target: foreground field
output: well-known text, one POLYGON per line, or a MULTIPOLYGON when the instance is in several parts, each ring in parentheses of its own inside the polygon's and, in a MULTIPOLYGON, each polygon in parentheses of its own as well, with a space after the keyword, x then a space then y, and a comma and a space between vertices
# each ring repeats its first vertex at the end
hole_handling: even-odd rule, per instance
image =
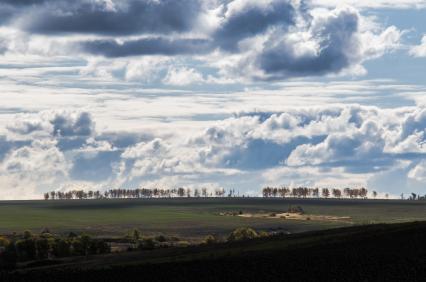
POLYGON ((338 281, 423 281, 426 274, 426 222, 356 226, 344 228, 262 238, 245 241, 222 243, 181 248, 160 249, 151 251, 138 251, 127 253, 102 255, 51 261, 44 265, 30 266, 8 273, 0 273, 0 280, 7 281, 169 281, 338 281))
POLYGON ((407 222, 417 220, 426 220, 426 205, 418 201, 375 200, 295 199, 232 198, 231 198, 192 198, 188 199, 144 199, 98 200, 46 201, 6 201, 0 202, 0 233, 5 234, 15 232, 21 232, 28 229, 37 232, 47 227, 54 233, 83 232, 99 236, 120 236, 128 230, 137 228, 146 234, 152 234, 161 233, 197 239, 209 234, 215 234, 221 236, 227 234, 236 227, 245 226, 250 226, 258 229, 287 231, 291 233, 355 225, 359 224, 407 222), (283 212, 293 205, 301 205, 307 214, 322 216, 350 217, 352 221, 293 220, 232 216, 220 216, 224 212, 239 212, 250 213, 273 212, 283 212))

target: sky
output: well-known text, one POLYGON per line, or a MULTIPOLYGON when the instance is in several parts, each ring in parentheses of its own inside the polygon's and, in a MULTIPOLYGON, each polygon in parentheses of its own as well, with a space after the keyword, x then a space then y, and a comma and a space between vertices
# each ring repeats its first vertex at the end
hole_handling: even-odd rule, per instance
POLYGON ((234 189, 249 195, 258 195, 262 186, 358 187, 398 196, 402 193, 426 194, 426 0, 181 0, 0 0, 0 199, 35 199, 50 190, 175 187, 234 189))

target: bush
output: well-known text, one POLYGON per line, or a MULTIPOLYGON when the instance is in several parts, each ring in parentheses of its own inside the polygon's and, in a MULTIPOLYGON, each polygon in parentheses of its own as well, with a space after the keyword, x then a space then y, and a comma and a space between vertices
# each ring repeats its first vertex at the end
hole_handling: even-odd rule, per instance
POLYGON ((43 237, 52 237, 52 235, 49 229, 47 228, 45 228, 41 231, 40 236, 43 237))
POLYGON ((58 240, 55 240, 52 247, 53 251, 53 255, 57 257, 66 257, 71 255, 71 248, 70 250, 71 245, 69 241, 61 239, 56 239, 58 240))
POLYGON ((91 237, 85 234, 81 234, 83 235, 76 237, 71 240, 71 243, 72 255, 81 256, 88 255, 89 253, 89 249, 91 242, 91 237))
POLYGON ((10 244, 10 242, 7 246, 3 247, 4 249, 0 254, 0 270, 4 270, 2 269, 9 270, 13 269, 16 267, 17 257, 17 252, 15 246, 15 244, 10 244))
POLYGON ((84 247, 84 246, 79 238, 75 238, 72 240, 71 247, 71 254, 74 256, 81 256, 86 255, 86 251, 84 247))
POLYGON ((157 242, 155 242, 153 238, 145 238, 139 241, 139 243, 138 248, 142 250, 151 250, 157 247, 157 242))
POLYGON ((155 239, 156 241, 161 242, 166 242, 167 240, 167 238, 163 235, 158 235, 160 236, 156 236, 155 239))
POLYGON ((111 250, 109 245, 103 240, 98 240, 96 243, 97 253, 99 254, 110 253, 111 250))
POLYGON ((72 233, 71 231, 68 235, 68 238, 75 238, 79 236, 75 233, 73 231, 72 233))
POLYGON ((176 246, 179 247, 189 247, 191 244, 187 241, 180 241, 178 242, 177 242, 176 246))
POLYGON ((0 236, 0 247, 7 247, 10 243, 10 242, 7 238, 3 237, 0 236))
POLYGON ((237 241, 253 239, 259 237, 258 233, 253 229, 251 228, 245 227, 241 227, 243 228, 238 228, 233 231, 228 237, 228 241, 237 241))
POLYGON ((20 261, 24 261, 33 260, 36 258, 36 245, 35 240, 31 239, 23 239, 25 240, 20 240, 16 242, 16 248, 18 257, 20 261))
POLYGON ((110 248, 109 245, 103 240, 99 239, 97 240, 92 240, 90 243, 89 250, 89 254, 101 254, 108 253, 110 252, 110 248))
POLYGON ((300 206, 291 206, 289 207, 287 212, 290 213, 304 214, 305 213, 302 207, 300 206))
POLYGON ((25 239, 29 239, 33 237, 33 235, 31 231, 26 230, 25 232, 24 230, 23 237, 25 239))
POLYGON ((175 236, 172 236, 168 239, 172 242, 176 242, 180 241, 180 238, 179 238, 175 236))
POLYGON ((211 235, 207 235, 204 240, 204 243, 207 244, 214 244, 218 242, 217 238, 215 236, 211 235))
POLYGON ((36 245, 37 254, 37 258, 41 260, 46 259, 48 258, 49 248, 50 247, 49 244, 48 240, 44 238, 40 238, 35 241, 36 245))
POLYGON ((258 233, 259 237, 269 237, 269 233, 265 231, 261 231, 258 233))
POLYGON ((142 236, 140 231, 137 229, 135 229, 129 232, 129 237, 134 240, 136 241, 140 239, 141 239, 142 236))

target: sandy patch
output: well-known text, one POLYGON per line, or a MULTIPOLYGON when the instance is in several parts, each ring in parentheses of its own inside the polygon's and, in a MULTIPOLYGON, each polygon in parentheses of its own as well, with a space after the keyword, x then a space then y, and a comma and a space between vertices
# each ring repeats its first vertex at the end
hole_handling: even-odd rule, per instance
POLYGON ((303 214, 297 213, 291 213, 286 212, 282 213, 244 213, 240 214, 234 213, 221 213, 221 215, 228 216, 237 216, 247 218, 268 218, 272 219, 295 220, 300 220, 307 221, 305 220, 322 221, 352 221, 352 217, 346 216, 338 217, 340 216, 320 215, 303 214))

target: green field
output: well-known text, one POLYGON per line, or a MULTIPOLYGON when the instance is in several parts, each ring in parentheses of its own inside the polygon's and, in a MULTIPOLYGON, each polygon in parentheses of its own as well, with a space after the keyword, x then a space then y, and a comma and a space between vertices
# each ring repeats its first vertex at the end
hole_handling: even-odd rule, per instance
POLYGON ((5 234, 27 230, 38 232, 45 228, 49 228, 53 233, 84 232, 99 236, 121 236, 131 229, 136 228, 148 235, 161 233, 197 239, 209 234, 224 236, 236 227, 247 226, 265 230, 279 229, 293 233, 299 232, 358 224, 387 223, 426 220, 426 203, 419 201, 380 200, 290 199, 234 198, 193 198, 189 199, 143 199, 97 200, 45 201, 0 201, 0 233, 5 234), (261 212, 285 212, 290 205, 301 205, 307 214, 345 216, 352 216, 352 222, 300 221, 293 220, 250 218, 243 218, 235 216, 222 216, 218 214, 227 211, 261 212))

